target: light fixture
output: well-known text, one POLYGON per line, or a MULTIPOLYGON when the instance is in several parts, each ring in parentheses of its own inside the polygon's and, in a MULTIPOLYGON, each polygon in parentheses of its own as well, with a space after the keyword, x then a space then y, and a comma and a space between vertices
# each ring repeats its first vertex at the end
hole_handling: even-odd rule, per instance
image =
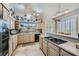
POLYGON ((70 10, 66 9, 66 11, 65 9, 63 13, 66 14, 70 12, 70 10))
POLYGON ((41 14, 37 12, 33 12, 33 14, 32 15, 36 17, 40 15, 41 14))
POLYGON ((55 16, 53 16, 53 20, 54 19, 67 14, 70 12, 69 9, 66 9, 63 11, 60 10, 61 6, 59 2, 58 7, 58 11, 57 11, 55 16))
POLYGON ((61 7, 60 3, 58 3, 58 11, 55 13, 57 14, 61 13, 61 9, 60 11, 61 7))
POLYGON ((37 15, 35 14, 37 13, 33 13, 33 16, 37 15))
POLYGON ((37 17, 38 16, 41 14, 37 13, 37 17))

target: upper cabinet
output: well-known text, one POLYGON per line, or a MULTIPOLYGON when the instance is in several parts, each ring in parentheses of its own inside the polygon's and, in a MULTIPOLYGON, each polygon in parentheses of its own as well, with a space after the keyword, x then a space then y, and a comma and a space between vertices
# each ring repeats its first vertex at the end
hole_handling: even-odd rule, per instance
POLYGON ((8 18, 8 11, 4 6, 3 8, 3 19, 7 20, 8 18))
POLYGON ((9 10, 1 3, 0 4, 0 18, 7 20, 8 18, 8 14, 9 10))
POLYGON ((0 18, 2 18, 2 5, 0 3, 0 18))

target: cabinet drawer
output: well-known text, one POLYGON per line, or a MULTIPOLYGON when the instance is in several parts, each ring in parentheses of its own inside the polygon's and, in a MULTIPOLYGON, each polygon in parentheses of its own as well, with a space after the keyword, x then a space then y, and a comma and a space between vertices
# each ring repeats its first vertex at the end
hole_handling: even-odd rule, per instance
POLYGON ((43 51, 46 56, 47 54, 47 43, 43 42, 43 51))
POLYGON ((44 38, 43 41, 44 43, 48 43, 47 42, 44 38))
POLYGON ((41 37, 39 37, 39 45, 42 50, 43 48, 43 38, 41 37))
POLYGON ((73 56, 71 54, 63 50, 61 50, 60 53, 61 56, 73 56))
POLYGON ((50 43, 48 43, 48 46, 52 47, 53 49, 59 52, 59 47, 56 46, 50 43))
POLYGON ((18 36, 19 40, 21 38, 24 38, 24 36, 18 36))
POLYGON ((48 56, 59 56, 59 52, 53 49, 52 47, 48 46, 48 56))

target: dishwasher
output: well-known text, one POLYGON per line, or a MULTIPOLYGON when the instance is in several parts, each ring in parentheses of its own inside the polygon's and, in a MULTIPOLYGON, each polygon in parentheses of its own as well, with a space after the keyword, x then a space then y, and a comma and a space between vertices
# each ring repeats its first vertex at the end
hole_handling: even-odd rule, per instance
POLYGON ((39 42, 39 35, 41 34, 35 34, 35 42, 39 42))

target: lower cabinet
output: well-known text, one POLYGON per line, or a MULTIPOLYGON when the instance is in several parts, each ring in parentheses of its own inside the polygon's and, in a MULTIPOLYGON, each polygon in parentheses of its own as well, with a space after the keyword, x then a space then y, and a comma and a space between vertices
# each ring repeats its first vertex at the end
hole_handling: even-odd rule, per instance
POLYGON ((60 48, 57 46, 49 42, 42 37, 40 37, 39 42, 40 47, 43 52, 46 56, 73 56, 73 55, 67 52, 61 48, 60 48))
POLYGON ((22 44, 24 39, 24 35, 22 35, 18 34, 17 38, 18 44, 22 44))
POLYGON ((73 56, 71 54, 61 49, 60 51, 60 55, 63 56, 73 56))
POLYGON ((17 35, 14 35, 10 37, 9 42, 9 55, 12 55, 13 52, 17 46, 17 35))
POLYGON ((13 50, 12 47, 12 38, 10 38, 9 41, 9 55, 11 55, 13 50))
POLYGON ((48 43, 48 56, 59 56, 59 48, 54 45, 50 43, 48 43))
POLYGON ((41 51, 43 48, 43 39, 40 35, 39 40, 39 44, 41 51))
POLYGON ((33 42, 35 41, 34 34, 18 34, 18 44, 26 43, 33 42))
POLYGON ((43 51, 46 56, 47 54, 47 42, 44 38, 43 40, 43 51))

